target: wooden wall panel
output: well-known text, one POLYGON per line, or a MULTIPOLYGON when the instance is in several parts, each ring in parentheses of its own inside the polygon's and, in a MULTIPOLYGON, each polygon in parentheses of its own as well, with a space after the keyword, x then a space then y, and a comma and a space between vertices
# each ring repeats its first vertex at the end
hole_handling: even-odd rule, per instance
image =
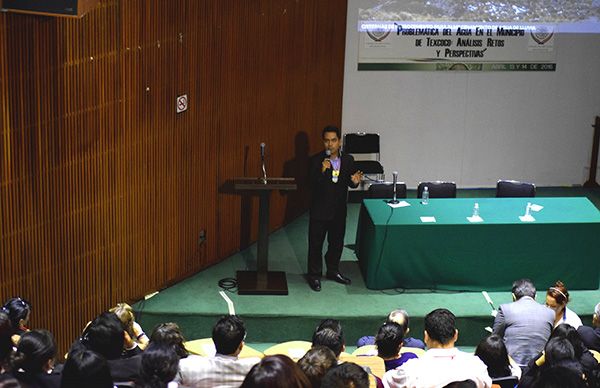
POLYGON ((319 151, 322 126, 341 123, 346 0, 205 0, 104 0, 81 20, 0 13, 0 296, 4 299, 17 294, 29 299, 34 307, 32 326, 52 329, 63 351, 89 319, 119 301, 133 301, 154 290, 160 289, 196 272, 247 246, 256 239, 257 200, 233 193, 228 183, 233 177, 259 175, 259 142, 267 143, 267 170, 271 176, 295 176, 301 186, 297 193, 273 194, 271 228, 276 229, 306 210, 306 168, 309 154, 319 151), (187 113, 175 113, 176 96, 187 93, 190 104, 187 113), (199 230, 206 230, 207 241, 199 245, 199 230))

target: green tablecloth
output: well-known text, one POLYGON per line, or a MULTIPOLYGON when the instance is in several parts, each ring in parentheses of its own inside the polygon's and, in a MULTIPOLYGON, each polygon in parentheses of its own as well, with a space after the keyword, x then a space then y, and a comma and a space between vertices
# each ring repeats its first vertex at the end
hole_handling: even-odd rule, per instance
POLYGON ((476 198, 430 199, 429 205, 422 205, 418 199, 406 199, 411 206, 393 209, 380 199, 364 200, 359 217, 356 244, 356 252, 368 289, 402 288, 489 291, 510 290, 513 281, 520 278, 530 278, 541 291, 560 279, 571 289, 598 289, 599 279, 600 211, 586 198, 538 198, 476 198), (527 202, 543 206, 540 212, 531 212, 535 222, 521 222, 518 217, 524 214, 527 202), (472 215, 475 201, 479 204, 482 223, 471 223, 465 218, 472 215), (422 223, 420 216, 434 216, 437 223, 422 223))

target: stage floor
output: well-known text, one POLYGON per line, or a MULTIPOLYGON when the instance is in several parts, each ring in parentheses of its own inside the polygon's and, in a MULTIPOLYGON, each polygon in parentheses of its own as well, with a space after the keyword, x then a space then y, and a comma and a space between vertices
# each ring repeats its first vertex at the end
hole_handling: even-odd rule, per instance
MULTIPOLYGON (((361 335, 374 335, 389 311, 400 308, 407 310, 411 317, 411 335, 422 339, 423 317, 434 308, 444 307, 450 309, 457 317, 459 336, 458 346, 473 347, 487 334, 484 327, 492 325, 491 308, 480 292, 460 292, 394 289, 379 291, 366 289, 353 251, 359 207, 358 203, 350 203, 345 243, 340 270, 352 279, 352 285, 346 286, 324 279, 321 292, 312 292, 303 277, 306 267, 308 214, 303 215, 285 227, 270 234, 269 258, 270 270, 286 272, 289 291, 288 296, 242 296, 230 292, 226 293, 234 304, 236 313, 243 318, 248 329, 247 342, 260 349, 260 344, 268 344, 291 340, 309 340, 316 325, 324 318, 340 319, 344 328, 347 345, 354 345, 361 335)), ((157 323, 175 321, 181 326, 188 340, 209 337, 214 322, 229 310, 225 301, 220 295, 219 279, 235 277, 236 270, 254 269, 256 264, 256 244, 199 273, 165 290, 148 300, 134 304, 138 319, 147 332, 157 323)), ((580 315, 585 324, 590 324, 594 307, 600 300, 600 289, 589 291, 572 291, 569 307, 580 315)), ((577 188, 538 188, 538 196, 587 196, 600 209, 600 191, 577 188)), ((489 197, 494 195, 494 190, 459 190, 459 197, 489 197)), ((510 291, 489 293, 495 306, 512 301, 510 291)), ((540 291, 537 300, 543 303, 547 284, 536 284, 540 291)))

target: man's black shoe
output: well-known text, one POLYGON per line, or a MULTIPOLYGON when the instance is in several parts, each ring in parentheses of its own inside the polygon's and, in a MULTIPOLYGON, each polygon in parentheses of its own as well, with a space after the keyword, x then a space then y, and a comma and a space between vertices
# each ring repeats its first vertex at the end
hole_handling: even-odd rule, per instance
POLYGON ((341 284, 347 285, 351 284, 351 280, 338 272, 338 273, 331 275, 327 274, 327 279, 333 280, 341 284))
POLYGON ((319 279, 312 278, 308 278, 308 283, 310 287, 312 290, 317 292, 321 291, 321 283, 319 279))

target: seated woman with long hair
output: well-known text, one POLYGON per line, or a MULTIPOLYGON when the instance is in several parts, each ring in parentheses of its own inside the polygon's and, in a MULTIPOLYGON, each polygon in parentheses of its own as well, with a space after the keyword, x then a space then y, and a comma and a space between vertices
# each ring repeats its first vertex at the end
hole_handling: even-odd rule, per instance
POLYGON ((2 312, 8 315, 13 330, 12 339, 14 345, 16 346, 21 336, 30 330, 27 326, 31 315, 31 303, 20 297, 14 297, 7 301, 2 308, 2 312))
POLYGON ((546 295, 546 306, 547 306, 555 311, 555 316, 554 327, 558 326, 559 324, 564 323, 571 325, 576 329, 582 325, 582 322, 579 316, 573 311, 568 308, 567 305, 570 301, 569 293, 564 283, 559 280, 552 287, 548 288, 546 295))
POLYGON ((23 334, 18 344, 16 352, 11 357, 10 366, 13 376, 23 384, 30 388, 38 388, 60 387, 60 375, 52 373, 55 358, 57 350, 55 341, 51 333, 45 330, 33 330, 23 334))
POLYGON ((511 364, 506 347, 501 337, 497 335, 491 335, 481 340, 475 351, 475 355, 479 357, 487 366, 489 376, 493 379, 498 378, 512 376, 519 378, 521 377, 521 368, 513 362, 511 364))

